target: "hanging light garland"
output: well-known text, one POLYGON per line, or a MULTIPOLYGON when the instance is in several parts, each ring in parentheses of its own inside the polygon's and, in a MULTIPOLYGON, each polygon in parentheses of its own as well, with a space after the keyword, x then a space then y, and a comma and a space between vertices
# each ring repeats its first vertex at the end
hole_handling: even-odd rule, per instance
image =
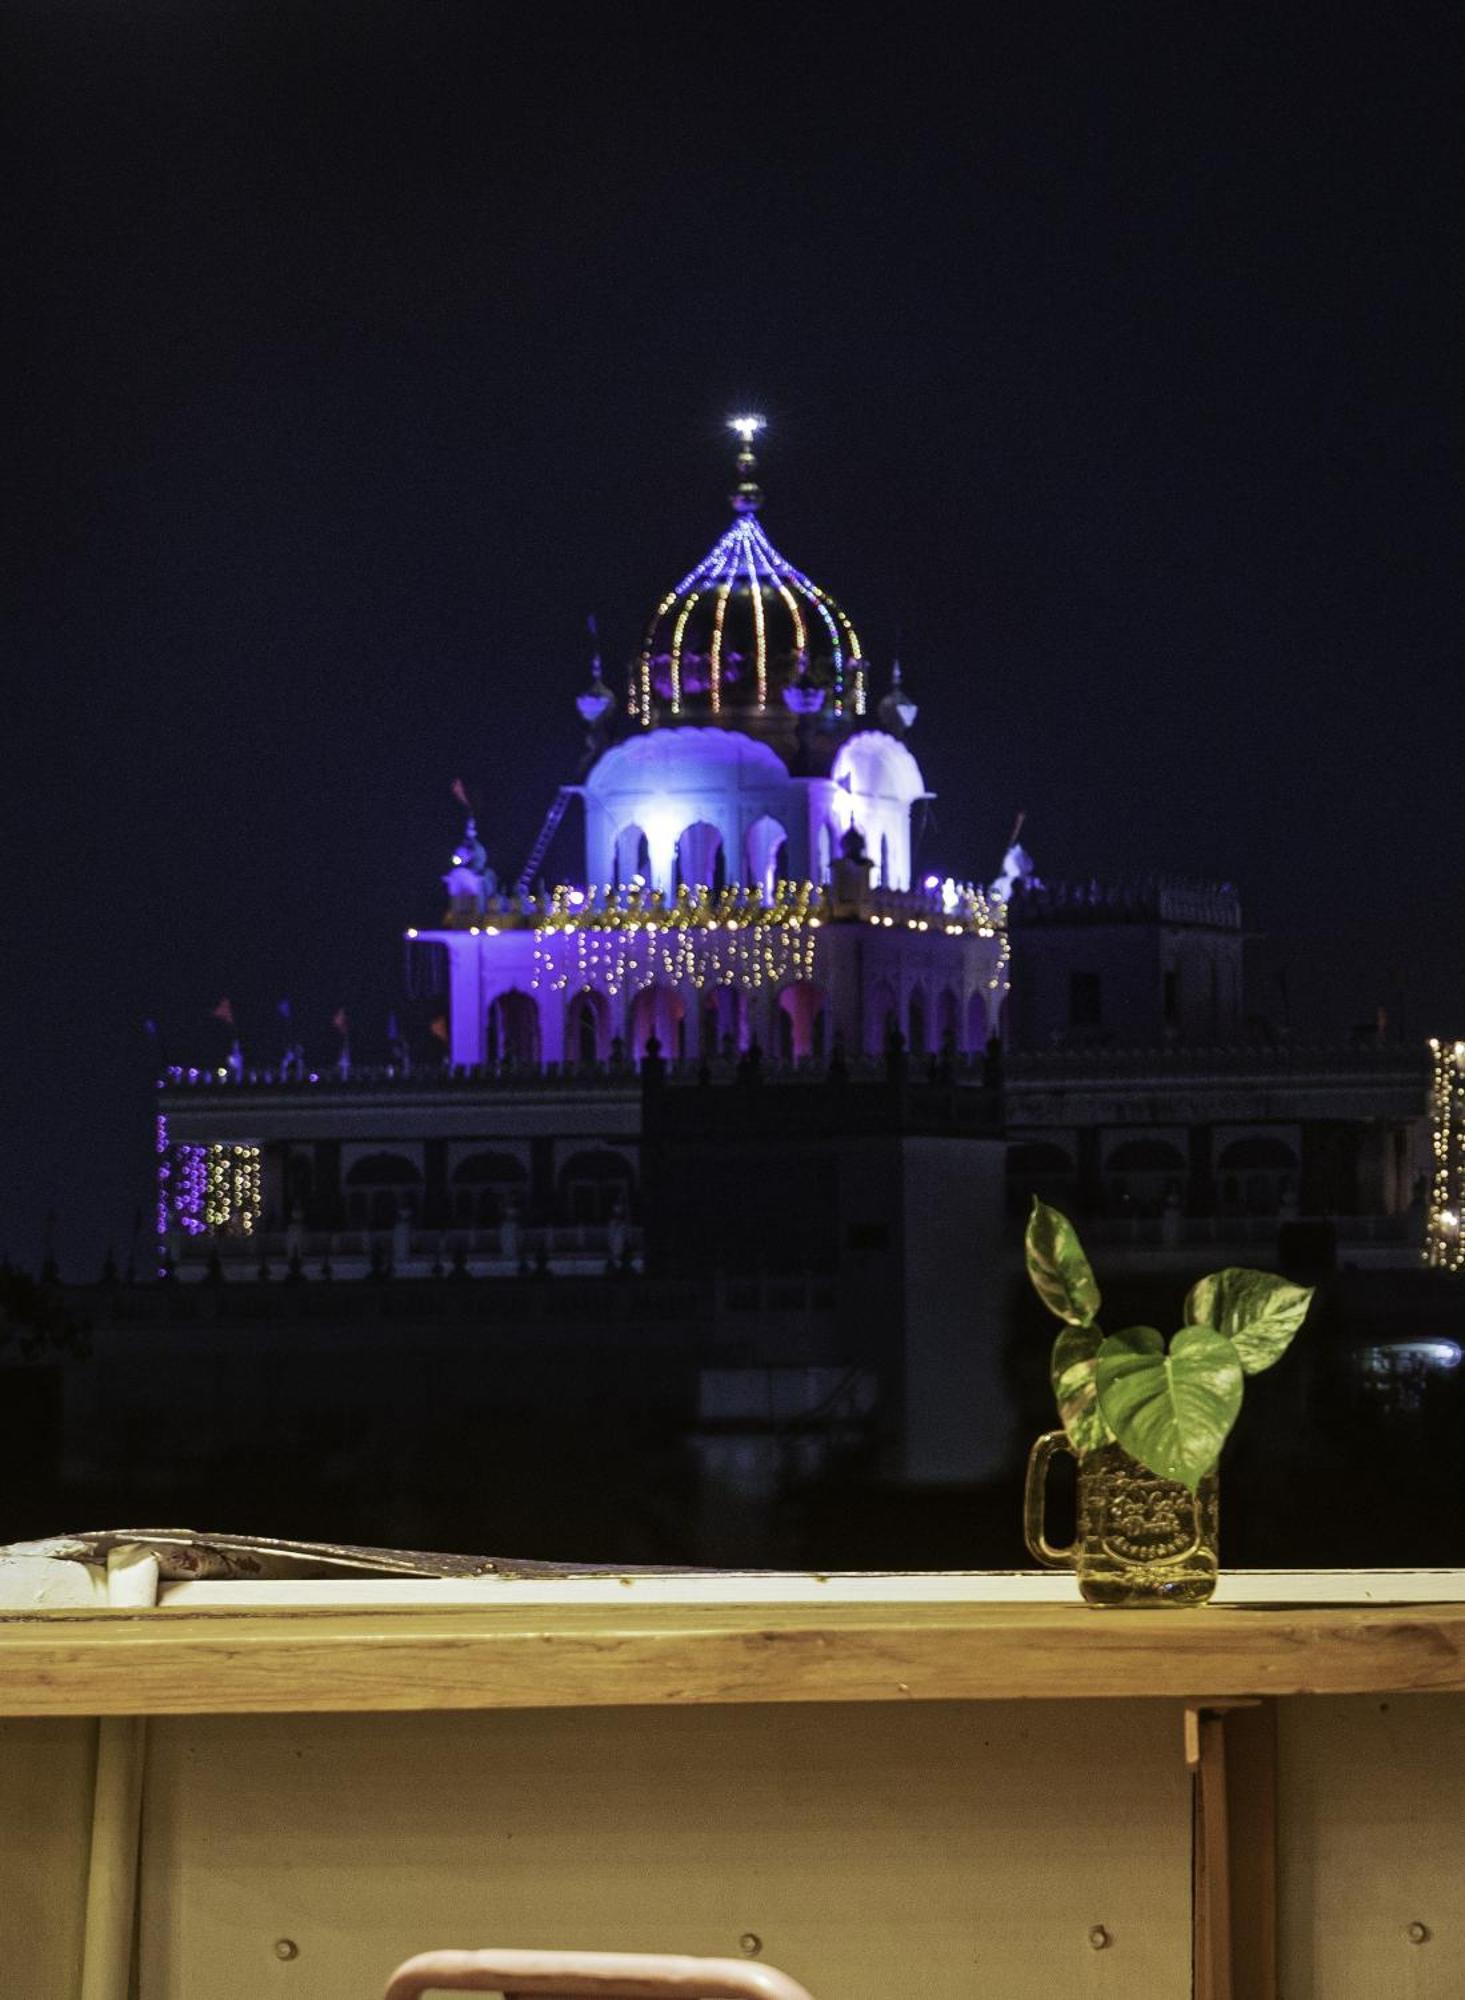
MULTIPOLYGON (((555 888, 534 929, 533 987, 558 992, 589 986, 613 996, 663 981, 702 989, 723 986, 749 990, 813 980, 818 932, 832 917, 831 893, 820 884, 779 880, 767 898, 759 887, 733 886, 716 892, 703 885, 681 888, 671 897, 640 887, 555 888)), ((991 905, 981 890, 950 884, 942 896, 880 898, 888 907, 868 919, 873 926, 999 939, 999 961, 987 985, 994 991, 1006 989, 1009 948, 1002 907, 991 905)))
POLYGON ((723 985, 747 990, 812 979, 818 928, 828 915, 827 893, 816 884, 779 881, 769 899, 757 888, 681 888, 670 900, 655 892, 606 888, 585 892, 563 885, 553 892, 550 909, 535 930, 533 985, 553 992, 589 984, 612 996, 663 981, 689 984, 697 990, 723 985))
POLYGON ((159 1113, 156 1119, 155 1135, 156 1173, 156 1198, 155 1217, 156 1233, 160 1241, 165 1238, 171 1225, 173 1210, 172 1182, 173 1176, 173 1157, 166 1115, 159 1113))
POLYGON ((1430 1044, 1433 1059, 1432 1138, 1434 1165, 1426 1232, 1425 1259, 1427 1264, 1456 1273, 1465 1267, 1465 1041, 1442 1042, 1432 1038, 1430 1044))
POLYGON ((753 667, 756 707, 767 707, 772 650, 765 615, 765 599, 780 601, 789 615, 794 656, 804 655, 810 634, 799 601, 812 608, 828 639, 834 713, 842 714, 850 697, 848 669, 854 668, 854 712, 864 713, 862 657, 857 632, 840 605, 777 550, 753 514, 740 515, 707 555, 657 606, 638 661, 639 715, 644 724, 653 720, 653 696, 660 692, 678 714, 683 704, 683 663, 689 620, 701 597, 713 599, 709 637, 708 692, 714 713, 722 707, 725 680, 724 629, 729 599, 746 596, 753 621, 753 667), (676 607, 670 633, 662 625, 676 607), (665 676, 661 686, 654 685, 656 673, 665 676))
MULTIPOLYGON (((172 1221, 190 1236, 227 1231, 247 1236, 255 1233, 262 1215, 262 1155, 258 1144, 180 1144, 171 1149, 171 1161, 159 1156, 159 1231, 164 1234, 172 1221)), ((166 1145, 166 1127, 160 1119, 160 1147, 166 1145)))

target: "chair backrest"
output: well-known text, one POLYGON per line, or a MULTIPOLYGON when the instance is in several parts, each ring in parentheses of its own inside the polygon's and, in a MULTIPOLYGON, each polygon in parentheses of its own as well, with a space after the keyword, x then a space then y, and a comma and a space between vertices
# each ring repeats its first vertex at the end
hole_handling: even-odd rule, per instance
POLYGON ((420 1954, 398 1967, 387 1987, 385 2000, 412 2000, 435 1991, 469 1991, 501 1993, 509 2000, 616 2000, 813 2000, 804 1987, 776 1969, 744 1960, 611 1953, 493 1950, 445 1950, 420 1954))

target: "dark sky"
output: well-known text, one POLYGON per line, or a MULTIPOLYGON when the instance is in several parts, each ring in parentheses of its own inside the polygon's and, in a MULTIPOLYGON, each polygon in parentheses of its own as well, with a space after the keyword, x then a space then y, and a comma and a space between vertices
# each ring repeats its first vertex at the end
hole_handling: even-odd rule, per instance
POLYGON ((1465 1031, 1460 678, 1461 61, 1455 7, 976 7, 887 13, 867 32, 830 9, 534 8, 428 0, 174 5, 10 0, 0 10, 5 176, 4 868, 0 1248, 33 1263, 48 1207, 79 1275, 149 1196, 149 1014, 179 1058, 218 1056, 211 1005, 231 996, 250 1055, 272 1057, 282 995, 321 1054, 343 1003, 369 1056, 398 990, 401 928, 436 917, 459 773, 478 791, 493 858, 513 869, 576 754, 588 611, 619 668, 654 603, 726 521, 726 414, 746 402, 768 413, 765 522, 777 543, 851 609, 882 681, 896 643, 923 712, 912 742, 941 801, 923 861, 990 875, 1017 808, 1050 875, 1165 869, 1236 880, 1250 919, 1345 1022, 1387 997, 1408 1032, 1465 1031))

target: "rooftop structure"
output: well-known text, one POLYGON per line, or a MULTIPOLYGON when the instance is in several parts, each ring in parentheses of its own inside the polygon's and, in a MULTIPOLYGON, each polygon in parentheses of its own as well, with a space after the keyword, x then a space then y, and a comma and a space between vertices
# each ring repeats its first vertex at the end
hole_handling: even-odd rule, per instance
POLYGON ((462 1066, 606 1061, 617 1048, 638 1061, 652 1036, 670 1058, 760 1049, 787 1059, 880 1052, 894 1030, 917 1052, 979 1052, 996 1031, 1007 982, 1003 904, 973 883, 933 875, 917 885, 911 813, 931 792, 905 739, 919 714, 893 665, 890 694, 867 715, 866 666, 853 623, 831 596, 778 554, 761 526, 752 442, 762 420, 741 418, 732 525, 652 613, 624 714, 618 714, 597 660, 577 706, 591 733, 583 780, 559 788, 545 826, 551 832, 575 798, 584 804, 584 864, 575 879, 546 888, 533 882, 534 856, 511 895, 502 894, 471 816, 444 880, 449 905, 440 925, 410 931, 413 942, 442 948, 450 997, 451 1060, 462 1066))

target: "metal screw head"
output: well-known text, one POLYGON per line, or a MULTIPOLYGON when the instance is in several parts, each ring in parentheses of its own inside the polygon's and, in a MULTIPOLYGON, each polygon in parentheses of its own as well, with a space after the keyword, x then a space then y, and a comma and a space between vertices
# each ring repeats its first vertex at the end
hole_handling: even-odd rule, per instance
POLYGON ((1106 1948, 1112 1944, 1112 1938, 1106 1927, 1100 1923, 1091 1927, 1088 1933, 1088 1942, 1093 1949, 1100 1950, 1106 1948))
POLYGON ((1416 1920, 1410 1923, 1407 1928, 1407 1935, 1410 1941, 1416 1944, 1421 1944, 1429 1940, 1431 1933, 1429 1928, 1425 1923, 1416 1920))
POLYGON ((754 1956, 762 1951, 762 1938, 757 1934, 750 1931, 742 1934, 738 1941, 740 1950, 747 1956, 754 1956))
POLYGON ((283 1961, 293 1960, 299 1956, 299 1945, 292 1939, 283 1937, 276 1940, 273 1947, 274 1953, 277 1958, 283 1961))

